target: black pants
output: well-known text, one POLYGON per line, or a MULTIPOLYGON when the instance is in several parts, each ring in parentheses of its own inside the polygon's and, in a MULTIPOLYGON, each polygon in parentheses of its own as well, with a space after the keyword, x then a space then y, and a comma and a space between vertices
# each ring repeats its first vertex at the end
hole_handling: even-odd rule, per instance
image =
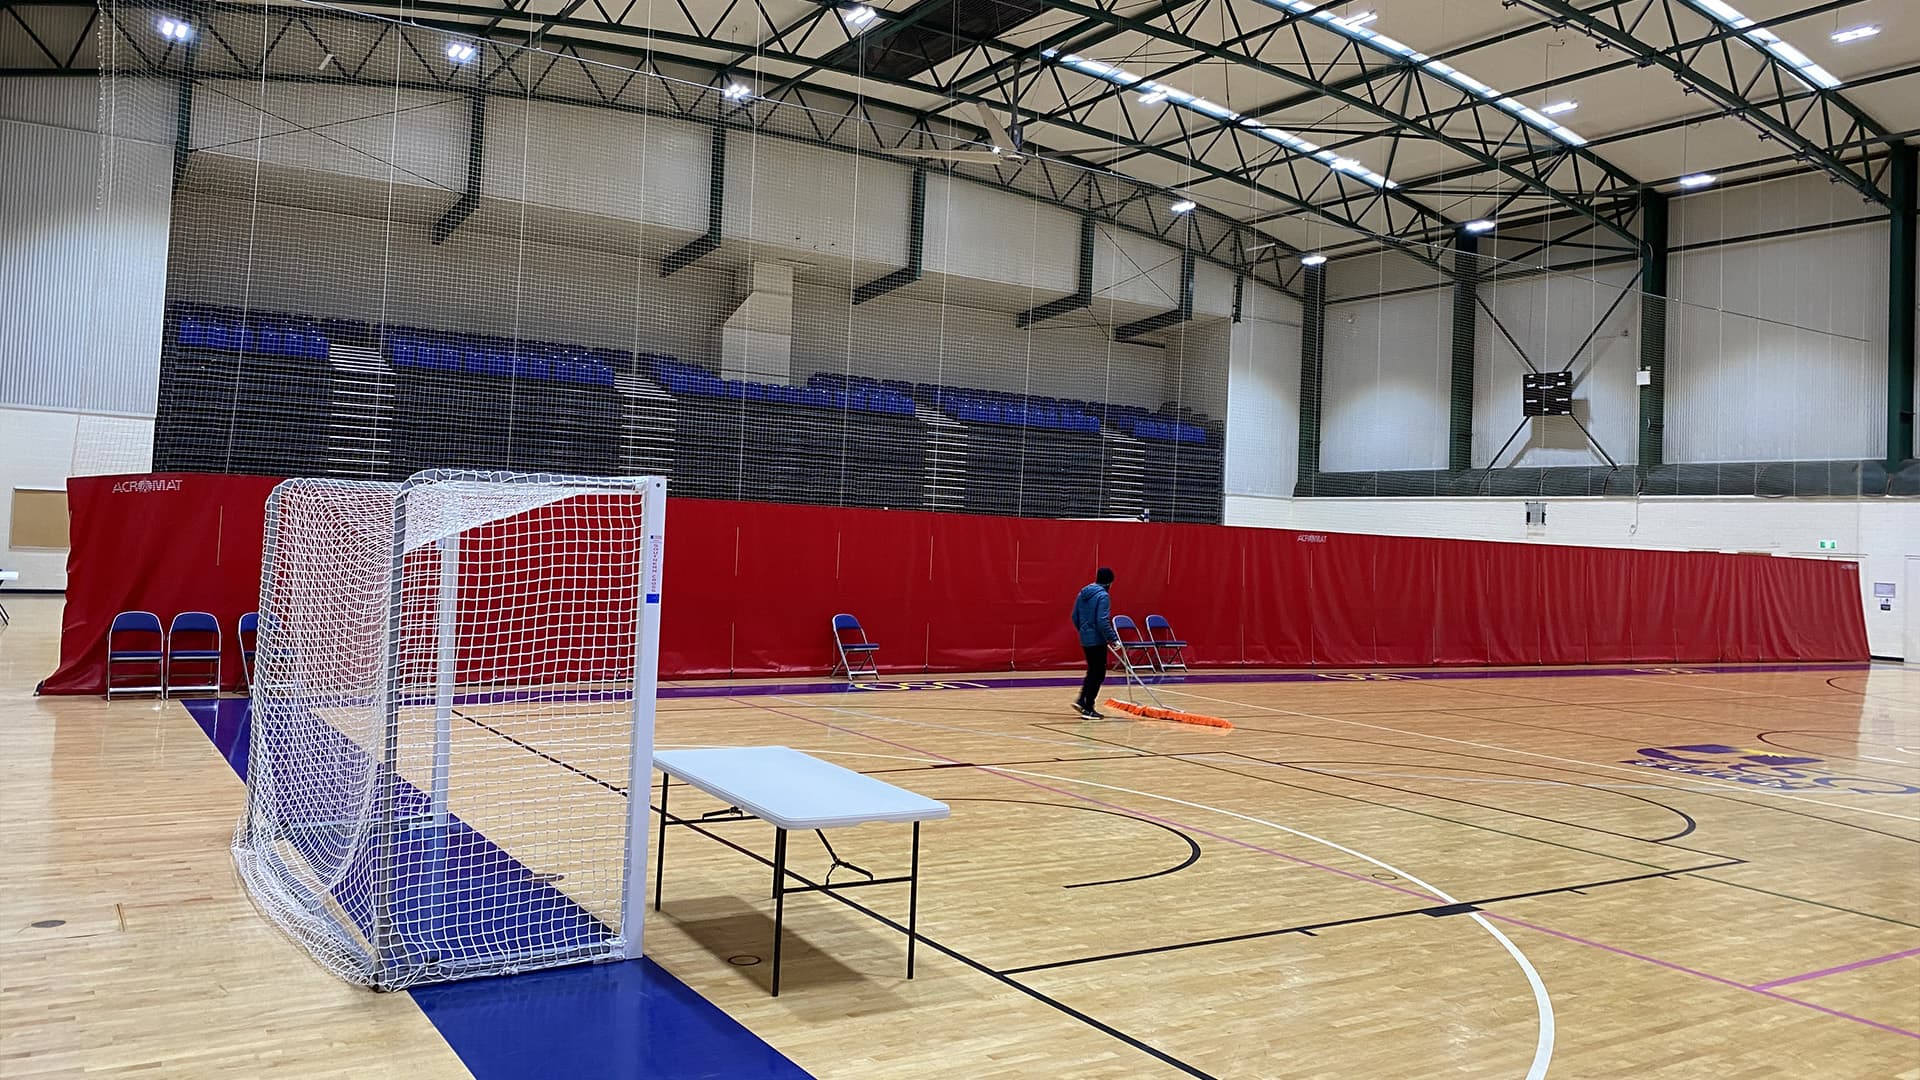
POLYGON ((1107 667, 1107 646, 1103 645, 1083 646, 1087 666, 1087 670, 1079 700, 1082 705, 1092 710, 1097 704, 1097 697, 1105 678, 1107 667))

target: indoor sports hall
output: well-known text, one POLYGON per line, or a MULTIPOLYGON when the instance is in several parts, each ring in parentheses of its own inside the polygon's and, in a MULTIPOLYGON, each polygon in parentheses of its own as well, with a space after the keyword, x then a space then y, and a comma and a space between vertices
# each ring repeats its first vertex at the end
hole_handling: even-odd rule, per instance
POLYGON ((194 0, 0 1, 0 1077, 679 1078, 1920 1079, 1920 464, 1915 451, 1920 12, 1903 0, 194 0))

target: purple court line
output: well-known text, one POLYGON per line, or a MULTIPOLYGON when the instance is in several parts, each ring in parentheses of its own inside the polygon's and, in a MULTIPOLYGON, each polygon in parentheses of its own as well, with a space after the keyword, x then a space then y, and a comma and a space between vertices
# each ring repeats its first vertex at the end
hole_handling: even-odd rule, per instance
POLYGON ((1920 948, 1916 948, 1820 970, 1779 979, 1755 985, 1753 989, 1762 990, 1860 969, 1910 957, 1920 956, 1920 948))
POLYGON ((1774 984, 1749 985, 1663 960, 1500 914, 1486 912, 1487 918, 1513 926, 1532 930, 1565 940, 1683 973, 1731 988, 1743 990, 1912 1039, 1920 1040, 1920 1033, 1893 1026, 1774 992, 1766 987, 1774 984))
MULTIPOLYGON (((1488 918, 1700 978, 1720 985, 1742 990, 1919 1041, 1920 1032, 1911 1031, 1774 992, 1764 986, 1754 986, 1489 911, 1480 912, 1488 918)), ((1431 902, 1440 900, 1418 891, 1200 828, 984 766, 972 765, 1033 787, 1190 831, 1243 848, 1329 872, 1431 902)), ((948 763, 971 764, 887 738, 751 702, 740 703, 779 716, 849 734, 948 763)))
MULTIPOLYGON (((1693 665, 1654 661, 1639 667, 1545 667, 1510 669, 1342 669, 1236 673, 1222 672, 1170 677, 1153 685, 1189 685, 1347 681, 1347 676, 1398 676, 1405 681, 1423 681, 1676 674, 1674 668, 1685 669, 1686 674, 1736 674, 1870 670, 1868 663, 1806 664, 1693 665)), ((721 685, 701 684, 660 686, 659 698, 752 697, 859 692, 883 692, 904 684, 943 683, 947 689, 1006 689, 1075 687, 1081 685, 1082 675, 974 678, 925 673, 915 676, 869 680, 876 690, 853 690, 848 683, 828 681, 721 685)))

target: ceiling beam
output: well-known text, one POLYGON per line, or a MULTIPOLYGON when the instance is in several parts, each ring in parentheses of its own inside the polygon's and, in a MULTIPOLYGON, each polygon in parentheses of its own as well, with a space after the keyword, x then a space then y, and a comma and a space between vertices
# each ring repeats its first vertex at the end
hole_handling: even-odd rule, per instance
MULTIPOLYGON (((1330 76, 1272 64, 1242 45, 1300 21, 1298 14, 1261 6, 1280 18, 1245 31, 1225 43, 1206 42, 1172 30, 1070 1, 1055 3, 1054 8, 1139 33, 1195 53, 1195 62, 1207 59, 1226 61, 1298 87, 1318 101, 1332 101, 1379 118, 1394 131, 1433 140, 1474 161, 1483 170, 1502 175, 1609 229, 1623 240, 1638 243, 1620 213, 1599 207, 1600 201, 1632 202, 1641 184, 1633 177, 1591 151, 1558 141, 1503 110, 1493 109, 1498 118, 1493 129, 1480 121, 1480 144, 1456 136, 1424 115, 1410 116, 1390 100, 1408 90, 1406 79, 1422 80, 1419 99, 1431 101, 1437 88, 1455 103, 1452 112, 1484 100, 1390 53, 1380 53, 1384 61, 1369 69, 1363 80, 1340 86, 1330 76), (1499 150, 1517 139, 1534 148, 1524 157, 1502 159, 1499 150), (1576 180, 1572 192, 1552 182, 1559 176, 1576 180), (1496 141, 1485 133, 1504 128, 1508 134, 1496 141)), ((1118 160, 1168 149, 1166 143, 1141 145, 1118 160)), ((1358 57, 1359 43, 1343 38, 1358 57)))
POLYGON ((1831 144, 1869 136, 1886 137, 1886 130, 1836 91, 1814 87, 1781 59, 1736 34, 1715 36, 1716 40, 1701 42, 1683 39, 1677 29, 1681 10, 1718 28, 1721 24, 1701 13, 1695 0, 1608 0, 1584 9, 1562 0, 1519 0, 1536 13, 1584 33, 1605 46, 1621 49, 1643 65, 1656 65, 1758 131, 1763 138, 1777 139, 1792 151, 1881 206, 1889 205, 1890 197, 1870 170, 1860 170, 1831 151, 1831 144), (1813 90, 1804 108, 1789 107, 1786 100, 1803 87, 1813 90), (1749 78, 1740 71, 1736 55, 1759 63, 1759 69, 1749 78), (1755 95, 1753 91, 1770 89, 1773 93, 1755 95), (1658 16, 1646 8, 1656 4, 1658 16))

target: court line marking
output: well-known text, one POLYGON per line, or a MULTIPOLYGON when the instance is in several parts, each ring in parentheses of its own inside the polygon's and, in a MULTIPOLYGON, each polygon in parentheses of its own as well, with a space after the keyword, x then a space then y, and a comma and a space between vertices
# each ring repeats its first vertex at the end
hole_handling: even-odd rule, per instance
MULTIPOLYGON (((1289 709, 1267 706, 1162 687, 1164 692, 1218 704, 1254 709, 1273 715, 1286 715, 1383 731, 1399 735, 1551 760, 1591 768, 1601 768, 1642 776, 1649 770, 1600 762, 1586 761, 1533 751, 1461 739, 1289 709)), ((1709 784, 1711 777, 1686 777, 1685 782, 1695 783, 1715 792, 1762 792, 1791 800, 1843 811, 1869 814, 1920 823, 1919 817, 1810 799, 1753 785, 1739 785, 1726 781, 1709 784)))
POLYGON ((1889 962, 1920 955, 1920 947, 1899 952, 1853 962, 1812 972, 1791 976, 1754 985, 1754 989, 1763 990, 1874 966, 1889 962))
MULTIPOLYGON (((1455 905, 1460 901, 1419 878, 1372 856, 1300 830, 1226 809, 1111 785, 1019 770, 980 766, 981 771, 1004 775, 1043 790, 1133 814, 1251 850, 1427 900, 1439 899, 1455 905), (1034 782, 1038 778, 1115 791, 1209 811, 1275 829, 1333 848, 1407 880, 1435 895, 1424 896, 1416 891, 1198 827, 1045 784, 1034 782)), ((1519 966, 1532 991, 1537 1017, 1536 1051, 1526 1074, 1527 1080, 1544 1080, 1555 1043, 1556 1030, 1552 1003, 1540 975, 1517 946, 1477 911, 1468 916, 1493 937, 1519 966)), ((918 753, 931 753, 875 734, 843 730, 918 753)), ((824 706, 829 710, 870 719, 890 718, 835 706, 824 706)), ((828 727, 828 723, 755 704, 773 713, 828 727)))
POLYGON ((1851 1014, 1755 986, 1614 946, 1504 915, 1495 914, 1490 917, 1508 924, 1533 930, 1566 940, 1697 977, 1720 985, 1743 990, 1912 1039, 1920 1040, 1920 1033, 1851 1014))
MULTIPOLYGON (((1715 975, 1672 962, 1663 960, 1561 931, 1538 925, 1508 916, 1488 913, 1484 918, 1480 913, 1473 913, 1469 917, 1485 926, 1491 932, 1497 932, 1494 927, 1487 923, 1487 919, 1497 920, 1505 924, 1527 928, 1572 942, 1615 954, 1639 960, 1675 971, 1695 976, 1720 985, 1743 990, 1786 1003, 1796 1005, 1834 1017, 1851 1021, 1901 1036, 1920 1040, 1920 1034, 1887 1024, 1796 998, 1770 990, 1739 982, 1735 980, 1715 975)), ((1185 694, 1185 696, 1200 697, 1206 700, 1213 700, 1221 703, 1254 708, 1272 713, 1289 714, 1315 719, 1334 720, 1338 722, 1354 723, 1358 726, 1370 727, 1402 734, 1416 734, 1378 725, 1364 724, 1356 722, 1342 721, 1329 717, 1317 717, 1313 714, 1303 713, 1292 710, 1285 710, 1223 699, 1205 698, 1201 695, 1185 694)), ((1297 832, 1288 827, 1239 814, 1235 812, 1188 802, 1167 796, 1156 795, 1144 792, 1129 792, 1147 797, 1211 810, 1224 815, 1243 818, 1248 821, 1264 824, 1289 832, 1297 832)), ((1296 856, 1292 856, 1243 841, 1228 838, 1194 826, 1184 826, 1202 835, 1206 835, 1257 851, 1261 851, 1291 861, 1305 863, 1309 865, 1320 865, 1296 856)), ((1400 888, 1389 883, 1376 881, 1369 878, 1361 878, 1357 875, 1331 867, 1322 867, 1333 872, 1413 895, 1420 895, 1410 890, 1400 888)), ((1506 748, 1437 736, 1427 736, 1443 741, 1459 743, 1465 745, 1473 745, 1483 749, 1505 750, 1506 748)), ((1119 788, 1090 781, 1068 780, 1066 778, 1050 777, 1068 782, 1083 784, 1088 786, 1108 788, 1118 791, 1129 791, 1129 789, 1119 788)), ((1580 762, 1574 759, 1556 758, 1552 755, 1547 755, 1524 751, 1517 751, 1549 759, 1560 760, 1575 764, 1591 766, 1596 763, 1580 762)), ((1526 963, 1524 955, 1502 935, 1500 935, 1512 954, 1522 963, 1526 963)), ((1022 773, 1020 770, 990 768, 985 770, 1009 775, 1022 773)), ((856 710, 841 709, 834 710, 856 716, 866 715, 856 710)), ((1043 785, 1038 786, 1074 797, 1086 798, 1043 785)), ((1402 874, 1407 878, 1429 889, 1433 887, 1411 876, 1402 874)), ((867 736, 884 742, 891 742, 880 736, 867 736)), ((890 743, 911 750, 918 750, 898 743, 890 743)), ((1544 985, 1539 985, 1539 993, 1544 994, 1544 985)), ((1529 1072, 1529 1080, 1535 1080, 1535 1074, 1529 1072)), ((1372 861, 1369 857, 1353 852, 1360 857, 1372 861)), ((769 709, 779 715, 792 715, 769 709)), ((823 725, 824 721, 807 721, 823 725)), ((1035 773, 1026 775, 1039 776, 1048 775, 1035 773)), ((1103 805, 1113 805, 1090 799, 1103 805)), ((1540 1063, 1536 1054, 1536 1065, 1540 1063)), ((1118 810, 1127 808, 1115 806, 1118 810)), ((1813 802, 1818 800, 1798 800, 1813 802)), ((1632 771, 1627 768, 1620 771, 1632 771)), ((797 719, 806 719, 799 717, 793 717, 797 719)), ((1538 1075, 1544 1076, 1544 1071, 1538 1075)))

